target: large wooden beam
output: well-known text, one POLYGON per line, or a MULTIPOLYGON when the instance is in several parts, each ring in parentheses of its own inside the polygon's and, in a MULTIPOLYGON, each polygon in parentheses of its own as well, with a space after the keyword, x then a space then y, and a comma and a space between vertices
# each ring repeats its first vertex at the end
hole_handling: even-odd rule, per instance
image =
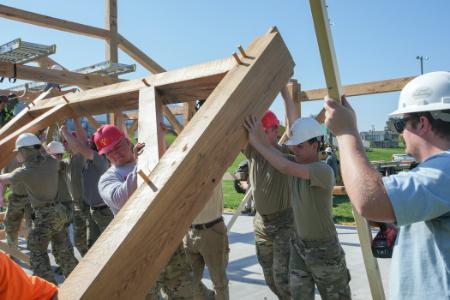
MULTIPOLYGON (((69 94, 64 97, 57 97, 35 102, 35 106, 30 110, 33 112, 45 111, 56 105, 67 102, 80 105, 84 102, 87 114, 91 105, 97 111, 90 114, 109 112, 116 110, 126 111, 138 108, 138 94, 140 89, 149 85, 155 86, 162 95, 172 89, 177 89, 178 85, 185 87, 177 91, 181 94, 192 94, 209 95, 213 89, 213 85, 217 85, 227 72, 231 69, 235 62, 232 58, 227 58, 206 63, 178 69, 142 78, 114 84, 77 93, 69 94), (108 106, 103 109, 96 102, 100 102, 108 106), (207 90, 202 86, 209 86, 207 90), (112 105, 108 105, 109 100, 112 105)), ((165 98, 163 100, 164 104, 182 102, 182 98, 165 98)), ((177 95, 175 92, 171 94, 177 95)))
MULTIPOLYGON (((401 91, 406 84, 417 76, 408 76, 399 78, 384 80, 368 82, 352 84, 343 86, 343 91, 346 97, 366 95, 401 91)), ((313 89, 305 91, 301 91, 296 99, 298 101, 302 102, 319 100, 323 100, 326 95, 327 95, 328 91, 325 87, 321 89, 313 89)))
POLYGON ((118 32, 117 11, 118 13, 117 6, 117 0, 105 0, 105 26, 109 33, 109 39, 105 40, 106 43, 105 48, 105 56, 106 60, 117 63, 118 61, 118 32))
POLYGON ((90 87, 95 87, 113 84, 121 80, 104 76, 92 74, 82 74, 63 70, 49 69, 25 65, 16 65, 16 74, 14 71, 14 64, 7 62, 0 62, 0 77, 7 77, 11 78, 15 76, 18 79, 47 82, 62 84, 76 85, 90 87))
POLYGON ((110 37, 107 30, 61 19, 51 17, 23 10, 18 9, 3 5, 0 5, 0 17, 44 27, 88 36, 97 38, 106 39, 110 37))
POLYGON ((120 34, 118 38, 119 44, 119 48, 122 50, 148 70, 153 74, 165 72, 165 69, 162 67, 149 57, 142 51, 121 35, 120 34))
POLYGON ((283 41, 278 33, 272 33, 254 41, 246 52, 254 59, 242 59, 246 65, 238 65, 229 72, 211 95, 202 108, 189 123, 163 156, 155 168, 149 175, 150 184, 142 184, 128 201, 94 245, 59 289, 59 296, 63 299, 142 299, 150 288, 180 242, 188 227, 210 197, 215 186, 220 183, 227 166, 234 160, 246 142, 247 133, 242 125, 245 118, 250 114, 261 116, 271 103, 281 88, 289 79, 293 71, 293 61, 283 41))

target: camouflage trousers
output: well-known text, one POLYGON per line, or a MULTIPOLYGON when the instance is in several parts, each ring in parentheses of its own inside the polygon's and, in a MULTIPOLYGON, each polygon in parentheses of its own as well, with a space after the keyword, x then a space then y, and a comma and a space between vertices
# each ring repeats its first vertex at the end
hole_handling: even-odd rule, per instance
POLYGON ((257 213, 254 218, 254 225, 256 246, 257 258, 263 270, 265 280, 270 289, 277 295, 279 299, 290 299, 289 278, 289 264, 290 250, 289 243, 294 231, 294 226, 293 213, 291 208, 273 214, 264 216, 257 213))
POLYGON ((100 231, 98 227, 95 223, 90 213, 90 208, 83 200, 74 201, 73 223, 74 235, 74 243, 76 248, 82 257, 86 254, 88 250, 94 243, 100 234, 100 231))
MULTIPOLYGON (((71 223, 72 225, 73 219, 73 214, 74 210, 72 201, 65 201, 60 203, 63 205, 65 209, 66 220, 64 228, 64 230, 67 236, 68 242, 68 251, 70 251, 70 253, 74 254, 74 251, 72 243, 69 236, 69 227, 71 223)), ((53 242, 51 242, 51 246, 53 255, 54 255, 56 264, 60 266, 64 264, 63 260, 65 259, 64 253, 65 252, 61 253, 60 249, 54 246, 53 242)))
POLYGON ((350 274, 346 266, 345 258, 345 254, 336 236, 333 237, 323 240, 306 241, 298 237, 294 237, 291 242, 291 250, 290 269, 291 273, 290 278, 291 291, 293 299, 314 299, 314 286, 316 285, 323 300, 334 299, 351 299, 351 294, 349 285, 350 279, 350 274))
POLYGON ((179 299, 193 299, 193 276, 191 267, 182 244, 180 245, 172 256, 168 264, 161 273, 154 287, 152 287, 145 299, 147 300, 168 299, 172 300, 179 299))
MULTIPOLYGON (((94 209, 90 209, 91 216, 94 223, 98 230, 99 235, 103 232, 112 220, 114 216, 112 212, 109 208, 109 207, 105 205, 105 207, 94 209)), ((95 239, 95 241, 98 237, 98 235, 95 239)))
POLYGON ((26 226, 28 233, 31 231, 32 223, 31 219, 32 215, 32 210, 30 202, 27 196, 20 196, 12 194, 10 198, 5 220, 4 222, 7 242, 11 247, 18 248, 18 236, 21 224, 23 218, 25 218, 26 226))
POLYGON ((209 228, 201 229, 190 229, 184 239, 184 246, 188 257, 192 266, 194 282, 194 299, 202 300, 212 298, 218 300, 229 300, 229 295, 228 280, 226 272, 228 261, 229 248, 227 230, 223 221, 209 228), (205 265, 207 266, 214 289, 214 293, 211 293, 201 281, 203 276, 205 265))
POLYGON ((61 262, 61 266, 64 276, 68 276, 78 262, 69 248, 69 243, 67 234, 65 230, 65 225, 67 221, 64 208, 59 203, 51 206, 40 208, 34 208, 33 226, 28 239, 28 249, 31 253, 30 258, 31 267, 34 274, 51 282, 56 283, 54 275, 51 269, 49 258, 47 251, 50 241, 52 242, 55 250, 60 252, 61 262))

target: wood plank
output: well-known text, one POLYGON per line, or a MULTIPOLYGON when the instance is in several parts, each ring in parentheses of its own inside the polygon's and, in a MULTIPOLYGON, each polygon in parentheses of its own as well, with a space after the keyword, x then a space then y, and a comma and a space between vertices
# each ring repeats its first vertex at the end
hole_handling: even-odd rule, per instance
POLYGON ((79 264, 59 289, 59 296, 63 299, 117 299, 121 298, 134 299, 143 298, 178 245, 193 219, 198 214, 210 197, 215 186, 220 183, 227 166, 233 161, 246 141, 247 133, 242 125, 246 117, 250 114, 261 116, 275 98, 281 88, 292 75, 294 63, 283 41, 278 33, 273 33, 256 40, 246 52, 254 58, 244 60, 247 65, 238 65, 229 72, 213 92, 202 108, 193 118, 163 156, 156 167, 149 176, 152 185, 144 184, 138 188, 79 264), (129 259, 132 252, 133 259, 129 259))
POLYGON ((3 223, 6 216, 6 212, 0 212, 0 223, 3 223))
MULTIPOLYGON (((50 69, 18 64, 20 65, 16 65, 16 75, 17 79, 37 81, 48 82, 60 84, 78 85, 88 87, 95 87, 107 85, 121 81, 121 80, 105 76, 93 74, 84 74, 63 70, 50 69)), ((0 76, 10 78, 14 76, 14 64, 7 62, 0 62, 0 76)))
POLYGON ((40 130, 44 129, 52 124, 65 119, 69 117, 72 113, 71 108, 66 104, 62 104, 54 107, 48 111, 44 113, 27 124, 14 131, 14 132, 4 138, 0 140, 0 147, 2 154, 0 157, 0 169, 4 167, 8 164, 15 154, 13 150, 15 147, 15 140, 20 134, 29 132, 32 133, 36 133, 40 130))
POLYGON ((345 186, 334 186, 333 189, 332 194, 335 195, 347 195, 346 191, 345 186))
POLYGON ((109 33, 109 38, 105 40, 105 56, 106 60, 117 63, 118 61, 118 35, 117 12, 117 0, 105 0, 105 26, 109 33))
POLYGON ((326 8, 325 0, 310 0, 311 10, 318 44, 327 88, 329 96, 339 102, 342 95, 343 95, 338 66, 331 32, 329 24, 329 20, 326 8))
POLYGON ((90 115, 86 116, 86 118, 88 122, 94 129, 99 129, 97 128, 101 127, 101 124, 97 122, 97 120, 92 116, 88 116, 90 115))
MULTIPOLYGON (((185 85, 185 82, 189 82, 188 86, 183 89, 177 89, 180 94, 194 94, 198 93, 204 95, 206 91, 202 90, 202 85, 206 85, 210 86, 217 85, 220 81, 235 63, 231 58, 227 58, 178 69, 138 79, 122 82, 77 93, 70 93, 65 96, 66 100, 61 96, 48 99, 44 101, 35 101, 35 106, 32 108, 31 113, 45 111, 54 106, 63 103, 69 102, 80 106, 79 108, 74 107, 75 112, 81 113, 84 115, 90 115, 100 113, 110 112, 118 109, 124 111, 137 109, 138 105, 138 90, 151 84, 157 88, 161 95, 164 91, 185 85), (111 105, 107 104, 109 100, 113 103, 111 105), (90 103, 80 104, 83 102, 92 102, 90 103)), ((164 104, 170 102, 165 97, 164 104)), ((208 90, 209 93, 213 90, 208 90)))
POLYGON ((5 230, 0 230, 0 240, 2 240, 6 239, 6 234, 5 230))
POLYGON ((30 261, 28 256, 20 251, 8 245, 7 243, 0 241, 0 250, 9 255, 11 255, 20 260, 24 263, 29 267, 30 267, 30 261))
MULTIPOLYGON (((318 42, 321 55, 322 63, 327 86, 327 91, 329 96, 336 101, 341 101, 341 96, 343 95, 335 53, 331 33, 329 26, 329 20, 326 9, 325 0, 310 0, 311 11, 312 13, 318 42)), ((371 249, 371 233, 366 220, 359 216, 353 209, 362 251, 370 287, 373 299, 385 299, 381 278, 376 259, 372 256, 371 249)), ((323 109, 316 118, 319 122, 323 123, 325 116, 324 109, 323 109)))
POLYGON ((172 126, 176 134, 179 135, 183 129, 183 125, 176 119, 175 115, 173 115, 169 108, 167 106, 163 106, 163 110, 164 114, 172 126))
MULTIPOLYGON (((138 163, 138 170, 142 170, 145 174, 149 174, 154 169, 165 150, 164 133, 160 125, 163 121, 162 103, 157 91, 154 87, 147 87, 140 90, 139 103, 139 114, 140 118, 139 127, 139 133, 138 142, 145 143, 145 147, 143 153, 139 156, 138 163)), ((138 176, 138 185, 144 183, 142 178, 138 176)))
POLYGON ((74 22, 69 21, 35 13, 3 5, 0 5, 0 17, 8 19, 27 23, 48 28, 79 34, 92 37, 104 39, 109 39, 109 33, 107 30, 74 22))
POLYGON ((165 72, 165 69, 158 64, 148 56, 142 51, 121 35, 119 33, 118 38, 119 44, 119 48, 129 55, 132 58, 148 70, 153 74, 165 72))
MULTIPOLYGON (((352 84, 343 86, 343 91, 346 97, 366 95, 376 94, 381 93, 387 93, 401 91, 406 84, 417 76, 408 76, 399 78, 384 80, 368 82, 352 84)), ((313 89, 300 92, 296 100, 302 102, 310 101, 323 100, 327 93, 327 89, 322 88, 320 89, 313 89)))
POLYGON ((381 277, 377 259, 373 255, 371 249, 372 237, 372 233, 369 225, 367 220, 360 215, 358 213, 352 206, 353 215, 355 220, 356 225, 360 242, 364 263, 366 270, 367 276, 372 297, 372 299, 379 300, 385 300, 385 295, 381 277))

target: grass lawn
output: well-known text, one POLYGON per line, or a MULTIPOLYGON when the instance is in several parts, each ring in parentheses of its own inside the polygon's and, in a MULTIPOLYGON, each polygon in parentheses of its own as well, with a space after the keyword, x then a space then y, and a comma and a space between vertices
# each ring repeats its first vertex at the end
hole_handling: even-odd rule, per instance
MULTIPOLYGON (((347 196, 335 196, 333 202, 333 215, 336 223, 348 225, 354 223, 354 218, 353 218, 351 205, 347 196)), ((244 196, 244 194, 237 193, 234 189, 232 180, 223 180, 222 184, 224 196, 224 206, 225 210, 230 211, 234 211, 238 208, 240 203, 244 196)))
POLYGON ((371 152, 367 152, 368 157, 370 161, 380 161, 378 160, 391 161, 392 159, 392 154, 404 154, 406 149, 402 148, 373 148, 371 152))

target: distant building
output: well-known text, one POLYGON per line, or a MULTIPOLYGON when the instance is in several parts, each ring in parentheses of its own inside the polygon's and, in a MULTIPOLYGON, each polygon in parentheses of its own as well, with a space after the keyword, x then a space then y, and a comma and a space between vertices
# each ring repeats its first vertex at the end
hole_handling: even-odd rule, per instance
POLYGON ((395 148, 399 147, 399 134, 395 130, 393 123, 393 119, 391 118, 386 122, 386 126, 384 131, 378 131, 372 130, 370 131, 360 132, 361 140, 370 142, 371 147, 376 148, 395 148))

